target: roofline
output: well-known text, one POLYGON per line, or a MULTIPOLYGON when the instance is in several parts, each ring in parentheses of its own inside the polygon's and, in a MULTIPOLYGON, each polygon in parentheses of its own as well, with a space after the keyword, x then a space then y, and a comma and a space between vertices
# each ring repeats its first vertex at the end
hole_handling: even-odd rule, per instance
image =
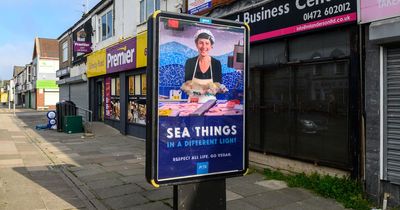
POLYGON ((66 34, 74 29, 80 24, 85 21, 88 17, 91 18, 92 13, 97 12, 95 11, 101 7, 101 6, 105 6, 104 7, 114 2, 114 0, 102 0, 97 4, 87 13, 82 16, 76 23, 61 34, 57 39, 58 40, 59 40, 63 39, 66 34))

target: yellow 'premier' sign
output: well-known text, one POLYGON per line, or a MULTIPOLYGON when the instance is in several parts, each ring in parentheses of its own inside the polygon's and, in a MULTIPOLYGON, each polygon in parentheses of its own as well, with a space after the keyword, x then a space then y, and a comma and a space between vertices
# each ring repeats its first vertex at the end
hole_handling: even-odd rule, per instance
POLYGON ((136 63, 136 68, 144 67, 147 66, 147 31, 142 33, 137 36, 137 51, 136 56, 137 54, 136 63))
POLYGON ((107 74, 106 73, 106 50, 104 49, 97 51, 88 56, 87 61, 87 76, 88 78, 98 76, 107 74))

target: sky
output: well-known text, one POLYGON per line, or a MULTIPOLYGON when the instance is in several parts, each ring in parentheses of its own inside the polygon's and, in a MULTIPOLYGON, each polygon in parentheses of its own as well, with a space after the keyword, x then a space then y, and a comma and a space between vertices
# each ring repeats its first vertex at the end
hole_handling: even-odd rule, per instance
POLYGON ((47 38, 52 38, 56 39, 64 32, 80 19, 84 10, 83 4, 88 2, 89 10, 101 0, 0 0, 2 11, 0 14, 0 80, 7 80, 12 78, 13 66, 18 65, 23 66, 31 62, 32 58, 34 42, 34 37, 47 38))

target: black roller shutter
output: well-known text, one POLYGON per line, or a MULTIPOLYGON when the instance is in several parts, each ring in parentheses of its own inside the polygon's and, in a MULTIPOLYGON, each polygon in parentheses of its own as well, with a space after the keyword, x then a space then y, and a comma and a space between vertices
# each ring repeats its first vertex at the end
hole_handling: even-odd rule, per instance
POLYGON ((387 48, 384 56, 384 60, 385 78, 384 83, 386 99, 385 107, 384 123, 385 121, 384 127, 385 151, 384 155, 385 159, 385 164, 386 168, 384 168, 385 178, 393 183, 400 184, 400 48, 387 48))

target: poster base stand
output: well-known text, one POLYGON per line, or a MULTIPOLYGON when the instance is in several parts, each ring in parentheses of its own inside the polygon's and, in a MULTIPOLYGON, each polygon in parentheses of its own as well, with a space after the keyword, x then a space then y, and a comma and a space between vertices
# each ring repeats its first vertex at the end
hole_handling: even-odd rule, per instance
POLYGON ((173 200, 174 210, 212 210, 216 209, 221 210, 226 210, 226 184, 225 179, 218 179, 220 180, 204 181, 200 182, 181 185, 174 185, 173 190, 173 200))

